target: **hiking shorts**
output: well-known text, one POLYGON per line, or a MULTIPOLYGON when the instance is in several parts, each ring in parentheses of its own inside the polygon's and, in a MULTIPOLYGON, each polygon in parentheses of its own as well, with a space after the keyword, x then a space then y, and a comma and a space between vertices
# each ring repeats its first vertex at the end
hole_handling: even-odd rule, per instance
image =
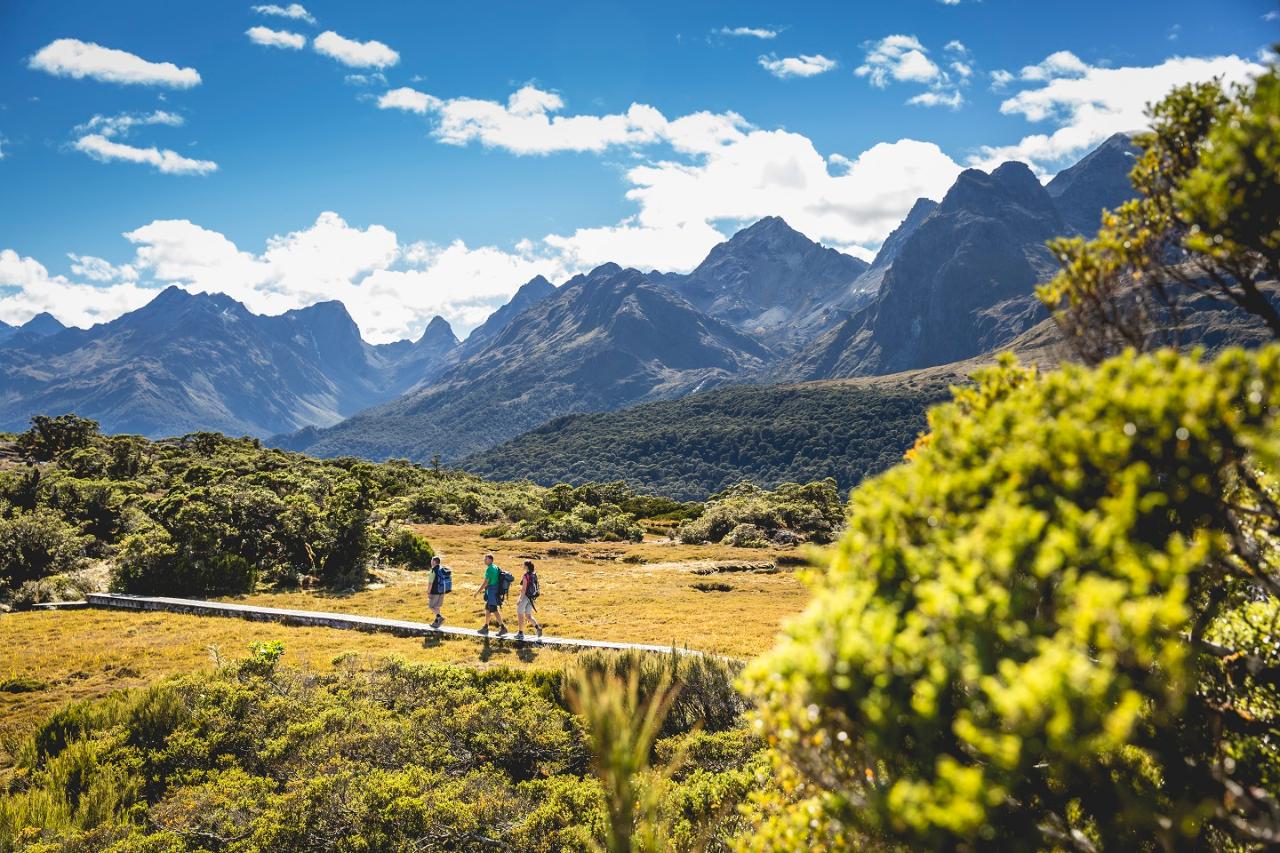
POLYGON ((438 611, 442 609, 444 598, 444 593, 429 593, 428 600, 429 610, 438 611))
POLYGON ((532 616, 534 612, 534 604, 527 596, 521 595, 518 600, 516 609, 517 615, 532 616))
POLYGON ((499 607, 500 601, 499 590, 497 584, 486 587, 484 595, 487 612, 497 612, 499 607))

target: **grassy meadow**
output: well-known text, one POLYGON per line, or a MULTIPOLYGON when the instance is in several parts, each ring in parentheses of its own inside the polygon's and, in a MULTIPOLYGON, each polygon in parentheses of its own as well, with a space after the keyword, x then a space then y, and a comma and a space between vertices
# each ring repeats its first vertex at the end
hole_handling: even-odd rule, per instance
MULTIPOLYGON (((538 615, 550 635, 685 646, 746 659, 770 642, 785 618, 802 610, 809 596, 796 571, 806 548, 736 548, 725 545, 690 545, 650 536, 640 543, 565 543, 498 541, 481 535, 484 525, 413 525, 454 570, 455 591, 445 602, 449 626, 478 627, 482 619, 482 599, 470 594, 480 579, 483 553, 493 551, 500 566, 517 575, 522 559, 536 560, 543 588, 538 615), (776 567, 772 573, 722 570, 761 562, 776 567)), ((7 652, 0 670, 0 719, 9 732, 25 731, 66 702, 103 696, 117 689, 142 686, 169 675, 213 669, 218 656, 240 658, 251 642, 276 640, 285 643, 287 664, 310 671, 328 670, 339 656, 349 653, 376 658, 394 654, 414 662, 438 661, 481 667, 503 666, 559 669, 575 652, 461 638, 416 638, 175 614, 80 609, 51 612, 25 611, 0 616, 0 644, 7 652)), ((428 573, 391 567, 376 572, 377 582, 356 592, 308 591, 264 592, 225 599, 266 606, 352 613, 430 622, 426 601, 428 573)), ((503 609, 511 632, 515 632, 514 600, 503 609)))

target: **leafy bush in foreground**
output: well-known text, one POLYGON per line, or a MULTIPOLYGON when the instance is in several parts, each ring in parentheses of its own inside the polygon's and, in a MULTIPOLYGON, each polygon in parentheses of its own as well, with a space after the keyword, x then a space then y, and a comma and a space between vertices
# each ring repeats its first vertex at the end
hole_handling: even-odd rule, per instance
MULTIPOLYGON (((0 803, 0 853, 109 850, 114 853, 222 851, 326 851, 479 850, 584 851, 596 849, 609 831, 604 788, 589 771, 582 721, 568 710, 561 673, 521 673, 440 665, 414 666, 390 658, 372 667, 344 657, 328 675, 304 674, 282 667, 279 643, 255 644, 248 658, 212 674, 201 674, 62 708, 15 749, 16 770, 0 803)), ((709 837, 721 848, 739 822, 724 823, 724 810, 760 784, 754 769, 762 759, 761 745, 743 733, 738 713, 729 718, 684 716, 661 727, 674 733, 651 745, 662 761, 686 752, 706 759, 655 786, 642 779, 671 832, 675 850, 703 849, 709 837)), ((665 657, 646 662, 638 657, 618 665, 647 685, 655 675, 687 697, 687 711, 730 688, 731 671, 716 664, 691 665, 665 657)), ((612 667, 590 657, 582 670, 603 674, 612 667)))
POLYGON ((1279 612, 1280 345, 1252 354, 1233 351, 1208 364, 1167 351, 1149 357, 1121 356, 1093 370, 1072 366, 1044 377, 1006 364, 982 374, 979 387, 930 412, 931 431, 910 462, 857 489, 838 555, 803 616, 788 626, 781 645, 752 664, 748 678, 790 783, 812 785, 777 807, 757 846, 849 845, 854 830, 930 848, 1054 849, 1248 849, 1280 831, 1274 792, 1280 788, 1280 652, 1275 633, 1279 612))

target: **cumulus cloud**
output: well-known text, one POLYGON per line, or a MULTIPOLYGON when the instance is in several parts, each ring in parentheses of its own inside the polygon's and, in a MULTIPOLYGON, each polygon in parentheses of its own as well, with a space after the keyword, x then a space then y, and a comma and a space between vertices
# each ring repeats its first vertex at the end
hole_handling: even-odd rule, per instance
POLYGON ((182 68, 170 62, 151 62, 131 53, 69 38, 54 40, 28 59, 28 67, 55 75, 79 79, 88 78, 111 83, 164 86, 174 88, 190 88, 202 82, 199 73, 193 68, 182 68))
POLYGON ((831 70, 837 67, 837 62, 822 55, 802 55, 795 57, 778 58, 773 54, 759 57, 759 64, 769 72, 775 76, 783 79, 795 77, 811 77, 831 70))
POLYGON ((287 6, 282 6, 274 4, 256 5, 251 7, 252 11, 261 14, 305 21, 313 26, 316 22, 315 18, 301 5, 297 3, 292 3, 287 6))
POLYGON ((313 39, 313 48, 317 52, 330 57, 348 66, 366 68, 383 68, 395 65, 399 60, 399 53, 376 39, 364 42, 348 39, 332 31, 325 31, 313 39))
POLYGON ((970 164, 987 169, 1011 158, 1027 162, 1043 176, 1071 162, 1114 133, 1140 130, 1147 127, 1146 106, 1161 99, 1175 86, 1220 77, 1227 83, 1242 82, 1264 71, 1261 65, 1234 55, 1205 58, 1173 57, 1157 65, 1108 68, 1088 65, 1064 50, 1022 70, 1021 79, 1042 84, 1026 88, 1003 101, 999 110, 1006 115, 1020 115, 1030 122, 1052 124, 1055 128, 1051 132, 1028 135, 1014 145, 983 147, 970 158, 970 164))
POLYGON ((521 284, 540 273, 556 280, 566 274, 559 259, 534 253, 529 245, 513 252, 490 246, 471 248, 460 240, 442 246, 426 243, 401 244, 394 232, 383 226, 353 227, 335 212, 324 212, 307 228, 270 238, 261 253, 245 252, 224 235, 185 220, 158 220, 124 235, 137 246, 133 266, 158 282, 178 284, 189 290, 226 292, 258 313, 272 314, 336 298, 344 303, 368 340, 382 342, 420 335, 430 318, 440 313, 463 335, 509 298, 521 284))
POLYGON ((884 37, 870 46, 863 64, 854 71, 857 76, 866 77, 873 86, 884 88, 894 81, 930 82, 938 78, 942 71, 928 58, 926 50, 916 37, 898 34, 884 37))
POLYGON ((279 31, 261 26, 254 26, 247 30, 246 34, 252 42, 259 45, 273 47, 298 50, 304 47, 306 43, 306 37, 300 34, 287 31, 279 31))
POLYGON ((383 109, 398 109, 431 116, 434 122, 432 135, 445 144, 460 145, 477 142, 487 147, 502 148, 517 154, 545 154, 561 151, 602 151, 612 146, 647 144, 665 137, 676 138, 690 133, 690 126, 673 127, 659 111, 647 105, 632 104, 626 113, 602 115, 551 115, 564 107, 563 99, 557 94, 528 84, 509 96, 506 103, 472 98, 443 99, 406 87, 392 90, 379 97, 378 106, 383 109))
POLYGON ((724 223, 726 232, 770 214, 779 215, 808 236, 865 257, 905 215, 916 198, 924 196, 940 197, 962 169, 935 145, 908 139, 879 144, 852 159, 840 156, 825 159, 805 136, 780 130, 751 130, 707 150, 692 163, 662 161, 633 167, 626 175, 631 187, 626 196, 638 205, 639 212, 615 226, 580 229, 568 235, 548 235, 545 242, 566 255, 566 264, 590 267, 608 260, 642 267, 681 271, 693 268, 726 233, 716 226, 724 223))
POLYGON ((123 313, 140 307, 154 297, 156 291, 129 281, 119 281, 107 287, 91 285, 72 281, 61 275, 51 275, 46 267, 33 258, 22 256, 12 249, 2 249, 0 253, 0 319, 13 324, 23 323, 42 312, 49 311, 65 323, 83 327, 112 319, 123 313))
POLYGON ((914 105, 930 107, 940 106, 952 109, 958 109, 963 103, 963 95, 957 90, 935 91, 931 90, 913 96, 906 101, 910 105, 914 105))
POLYGON ((1026 66, 1020 72, 1020 79, 1028 81, 1043 81, 1055 79, 1062 77, 1075 77, 1083 75, 1089 70, 1089 66, 1071 51, 1063 50, 1052 53, 1038 64, 1026 66))
POLYGON ((779 33, 777 29, 758 27, 750 27, 740 26, 738 27, 722 27, 717 31, 720 35, 736 37, 752 37, 764 40, 770 40, 775 38, 779 33))
POLYGON ((182 116, 168 111, 156 110, 149 113, 125 113, 108 116, 96 114, 88 121, 76 127, 76 132, 84 134, 96 133, 108 138, 126 137, 132 129, 139 126, 160 125, 174 127, 182 126, 185 122, 182 116))
POLYGON ((129 264, 117 266, 104 259, 98 257, 68 253, 67 257, 71 262, 70 268, 73 274, 83 279, 96 282, 135 281, 139 278, 136 268, 129 264))
POLYGON ((1003 69, 998 69, 990 72, 991 86, 992 91, 1000 91, 1007 87, 1015 79, 1015 75, 1008 71, 1003 69))
POLYGON ((625 114, 553 116, 564 105, 561 96, 527 85, 503 102, 468 99, 446 100, 406 87, 384 93, 378 106, 426 115, 433 123, 432 136, 448 145, 479 144, 521 154, 603 150, 616 145, 639 151, 646 146, 669 146, 674 158, 651 157, 626 171, 627 197, 638 209, 621 222, 545 236, 544 244, 563 256, 565 268, 588 267, 610 260, 649 269, 686 270, 697 264, 728 229, 776 213, 809 236, 864 255, 870 253, 922 195, 940 197, 962 168, 933 144, 906 140, 876 146, 854 159, 836 155, 826 160, 802 134, 755 129, 740 115, 702 112, 670 119, 649 105, 633 104, 625 114))
POLYGON ((150 165, 162 173, 186 175, 193 174, 203 175, 218 170, 217 162, 188 158, 171 150, 152 147, 144 148, 114 141, 101 134, 91 133, 77 139, 73 144, 74 148, 102 162, 122 161, 150 165))
POLYGON ((928 91, 909 98, 906 103, 928 107, 941 106, 956 109, 965 102, 960 88, 972 73, 972 65, 962 58, 968 55, 967 48, 959 41, 953 40, 944 47, 944 51, 954 56, 950 63, 951 74, 944 70, 928 56, 928 51, 915 35, 893 34, 868 44, 864 63, 855 70, 855 75, 866 78, 872 86, 883 89, 894 83, 913 83, 927 85, 928 91))

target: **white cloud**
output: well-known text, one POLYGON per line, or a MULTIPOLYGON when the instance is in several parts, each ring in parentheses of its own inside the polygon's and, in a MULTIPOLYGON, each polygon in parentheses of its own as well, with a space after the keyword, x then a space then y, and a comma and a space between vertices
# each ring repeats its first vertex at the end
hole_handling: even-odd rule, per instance
POLYGON ((960 57, 968 57, 968 49, 959 40, 953 40, 944 45, 944 51, 952 55, 949 65, 950 72, 944 70, 928 56, 928 51, 914 35, 894 34, 869 44, 865 62, 855 70, 855 76, 866 77, 872 86, 884 89, 894 82, 924 84, 928 90, 908 98, 906 104, 929 107, 939 106, 957 109, 965 102, 960 88, 966 84, 973 71, 972 63, 960 57))
POLYGON ((1020 73, 1021 80, 1030 81, 1043 81, 1055 79, 1062 77, 1074 77, 1083 75, 1089 70, 1089 66, 1073 53, 1065 50, 1052 53, 1039 63, 1035 65, 1025 66, 1020 73))
POLYGON ((811 77, 831 70, 837 67, 837 62, 822 55, 802 55, 795 57, 778 58, 773 54, 759 57, 759 64, 773 75, 783 79, 795 77, 811 77))
POLYGON ((386 76, 381 72, 375 72, 368 74, 362 74, 356 73, 344 75, 344 82, 350 85, 363 86, 377 86, 384 87, 389 84, 386 76))
POLYGON ((470 98, 443 99, 405 87, 389 91, 378 100, 381 109, 399 109, 431 116, 434 121, 433 135, 441 142, 458 146, 478 141, 483 146, 502 148, 517 154, 546 154, 559 151, 602 151, 612 146, 647 144, 666 137, 674 142, 683 136, 690 138, 689 145, 697 144, 691 137, 692 126, 674 126, 659 111, 647 105, 633 104, 624 114, 559 116, 549 114, 563 109, 564 103, 558 94, 527 85, 510 95, 506 103, 470 98))
POLYGON ((254 26, 246 31, 246 35, 256 44, 264 46, 298 50, 304 47, 306 43, 306 37, 300 34, 287 31, 280 31, 261 26, 254 26))
POLYGON ((123 161, 150 165, 165 174, 207 174, 218 169, 216 162, 184 157, 171 150, 153 147, 143 148, 114 141, 101 134, 89 134, 79 138, 73 143, 73 147, 102 162, 123 161))
POLYGON ((87 77, 101 81, 125 84, 156 85, 177 88, 190 88, 202 82, 199 73, 193 68, 181 68, 170 62, 151 62, 128 52, 68 38, 54 40, 30 58, 28 64, 30 68, 55 75, 82 79, 87 77))
POLYGON ((888 36, 873 44, 868 51, 864 63, 855 70, 856 76, 867 77, 876 88, 885 88, 893 81, 930 82, 938 78, 942 71, 927 56, 927 51, 915 36, 897 34, 888 36))
POLYGON ((178 127, 184 124, 183 116, 167 111, 157 110, 150 113, 125 113, 109 116, 95 114, 90 120, 76 127, 75 131, 82 134, 97 133, 108 138, 126 137, 134 127, 156 125, 178 127))
POLYGON ((252 11, 262 14, 301 20, 313 25, 317 23, 315 19, 303 6, 297 3, 292 3, 284 7, 275 4, 257 5, 251 7, 252 11))
POLYGON ((997 69, 990 73, 992 91, 1000 91, 1007 87, 1016 77, 1010 72, 1002 69, 997 69))
POLYGON ((770 28, 750 27, 743 27, 721 27, 717 32, 722 35, 737 37, 752 37, 764 40, 770 40, 775 38, 779 34, 778 30, 770 28))
POLYGON ((730 229, 774 213, 812 238, 864 256, 898 224, 919 196, 941 197, 962 169, 934 144, 906 139, 877 145, 853 159, 837 156, 824 160, 807 137, 785 131, 752 130, 706 151, 691 164, 665 161, 633 167, 626 176, 632 186, 626 197, 639 205, 639 212, 616 226, 582 229, 568 235, 547 236, 546 243, 567 255, 566 265, 592 266, 607 260, 663 270, 688 270, 701 261, 709 249, 725 235, 714 225, 727 222, 730 229))
POLYGON ((1147 127, 1146 105, 1158 101, 1175 86, 1221 77, 1225 83, 1241 82, 1264 71, 1263 66, 1233 55, 1208 58, 1174 57, 1154 66, 1106 68, 1083 64, 1065 51, 1051 55, 1046 61, 1032 67, 1034 80, 1038 74, 1048 75, 1041 85, 1018 92, 1001 103, 1001 113, 1022 116, 1030 122, 1047 122, 1057 127, 1051 132, 1028 135, 1012 146, 985 146, 969 158, 970 164, 986 169, 1013 158, 1029 163, 1043 176, 1079 157, 1114 133, 1139 130, 1147 127))
POLYGON ((118 282, 108 287, 95 286, 71 281, 63 276, 51 276, 46 268, 33 258, 21 256, 13 249, 2 249, 0 253, 0 319, 13 324, 23 323, 42 312, 49 311, 65 323, 83 327, 111 319, 141 306, 155 296, 155 291, 128 281, 118 282))
POLYGON ((96 282, 135 281, 139 278, 136 268, 129 264, 117 266, 99 257, 68 253, 72 273, 81 278, 96 282))
POLYGON ((1280 20, 1280 10, 1270 10, 1262 16, 1262 20, 1269 22, 1280 20))
POLYGON ((931 90, 916 95, 908 99, 907 104, 928 107, 943 106, 954 110, 959 108, 964 102, 962 94, 956 90, 935 91, 931 90))
POLYGON ((618 223, 544 237, 545 244, 563 256, 566 269, 611 261, 667 270, 686 270, 700 261, 710 247, 724 237, 718 225, 746 223, 776 213, 813 238, 864 254, 877 245, 922 195, 941 196, 962 168, 933 144, 906 140, 876 146, 855 159, 834 155, 827 161, 802 134, 755 129, 739 115, 701 112, 670 119, 651 106, 634 104, 623 114, 559 117, 546 114, 564 104, 558 95, 526 86, 503 103, 470 99, 444 100, 406 87, 384 93, 378 105, 428 115, 434 123, 433 136, 441 142, 458 145, 474 143, 522 154, 603 149, 668 144, 676 156, 671 159, 649 159, 627 171, 627 198, 637 204, 637 212, 618 223))
POLYGON ((495 247, 470 248, 460 240, 441 246, 426 243, 400 244, 394 232, 382 226, 352 227, 334 212, 323 212, 310 227, 269 239, 261 255, 243 251, 223 235, 185 220, 158 220, 124 235, 138 247, 133 265, 159 282, 175 283, 189 290, 224 292, 246 304, 253 312, 271 314, 332 299, 343 301, 368 340, 380 342, 418 336, 432 316, 441 314, 462 334, 479 323, 528 279, 540 274, 560 280, 567 272, 558 258, 535 254, 528 244, 511 253, 495 247))
POLYGON ((378 100, 379 109, 397 109, 422 114, 434 109, 438 109, 443 102, 438 98, 407 87, 401 87, 384 93, 378 100))
POLYGON ((315 51, 352 67, 366 67, 383 68, 395 65, 399 60, 399 55, 395 50, 380 42, 373 40, 362 42, 345 38, 332 31, 327 31, 314 38, 313 45, 315 51))

